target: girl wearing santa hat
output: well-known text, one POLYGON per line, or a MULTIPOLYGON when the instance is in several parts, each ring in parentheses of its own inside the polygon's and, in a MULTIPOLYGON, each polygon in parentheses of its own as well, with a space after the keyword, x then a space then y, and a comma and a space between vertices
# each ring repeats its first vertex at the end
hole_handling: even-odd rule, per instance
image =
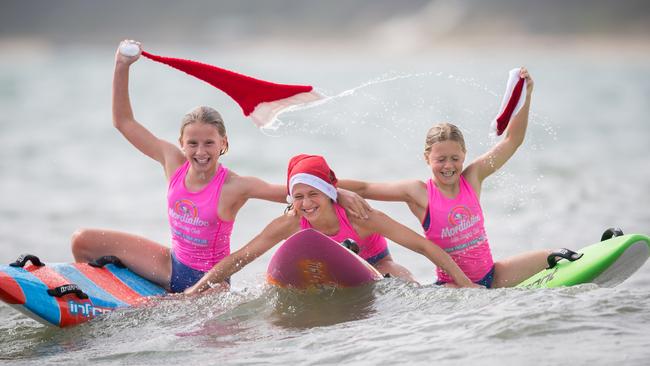
POLYGON ((302 229, 313 228, 340 242, 348 238, 355 240, 360 248, 359 255, 384 274, 390 274, 411 281, 415 281, 408 270, 394 262, 387 248, 386 238, 422 254, 450 274, 457 285, 465 287, 480 287, 471 282, 449 255, 438 247, 430 244, 426 239, 377 210, 370 211, 367 218, 363 219, 348 215, 345 209, 336 203, 337 195, 337 178, 323 157, 315 155, 302 155, 294 156, 289 162, 287 180, 288 200, 292 202, 286 213, 272 221, 266 228, 251 241, 239 250, 226 257, 212 268, 206 275, 193 286, 187 289, 185 293, 192 294, 204 291, 223 281, 280 242, 302 229))
MULTIPOLYGON (((437 124, 429 130, 425 142, 424 157, 432 172, 432 177, 426 182, 418 180, 409 180, 387 183, 372 183, 348 180, 341 181, 341 187, 354 191, 369 199, 405 202, 421 224, 428 239, 437 247, 443 248, 454 260, 471 280, 487 287, 509 287, 514 286, 546 267, 550 250, 538 250, 519 255, 494 263, 484 226, 484 219, 480 201, 481 187, 484 180, 505 164, 523 142, 527 127, 533 81, 525 68, 514 70, 508 89, 516 91, 517 84, 526 95, 517 101, 520 96, 504 100, 505 110, 509 108, 514 117, 497 118, 499 132, 506 131, 505 137, 489 151, 478 158, 466 167, 463 167, 466 151, 463 135, 457 127, 448 123, 437 124)), ((453 285, 457 283, 444 268, 439 267, 437 272, 439 284, 453 285)))
MULTIPOLYGON (((116 256, 132 271, 174 292, 181 292, 204 276, 205 272, 230 254, 230 238, 235 218, 240 208, 251 198, 280 202, 285 202, 285 186, 270 184, 258 178, 240 176, 220 163, 218 159, 228 151, 228 141, 224 123, 219 113, 210 107, 198 107, 183 116, 178 146, 155 136, 135 119, 132 110, 128 90, 129 69, 131 64, 138 60, 142 51, 139 43, 129 42, 129 46, 137 46, 133 54, 125 54, 119 50, 116 54, 113 84, 113 124, 127 140, 139 150, 162 165, 168 184, 168 204, 167 209, 172 237, 172 248, 133 234, 107 230, 83 229, 76 232, 72 239, 72 251, 77 262, 90 262, 104 256, 116 256)), ((358 207, 366 203, 355 194, 345 191, 344 205, 355 212, 364 212, 358 207)), ((221 286, 227 287, 228 278, 221 278, 221 286)))

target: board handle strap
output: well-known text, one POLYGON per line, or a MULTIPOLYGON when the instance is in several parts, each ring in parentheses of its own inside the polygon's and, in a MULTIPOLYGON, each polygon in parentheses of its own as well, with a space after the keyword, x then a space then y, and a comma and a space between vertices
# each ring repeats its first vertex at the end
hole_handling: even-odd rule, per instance
POLYGON ((52 289, 48 289, 47 292, 50 296, 59 297, 69 294, 74 294, 80 299, 88 299, 88 295, 81 290, 76 284, 67 284, 52 289))
POLYGON ((620 236, 624 235, 623 230, 617 227, 611 227, 604 231, 604 232, 601 237, 601 241, 603 241, 611 239, 611 238, 620 236))
POLYGON ((8 264, 12 267, 18 267, 23 268, 29 260, 30 261, 31 261, 33 265, 40 267, 45 265, 42 263, 38 257, 30 254, 23 254, 19 256, 17 260, 12 263, 8 264))
POLYGON ((353 239, 347 238, 349 239, 345 239, 341 244, 343 246, 358 255, 360 250, 358 245, 353 239))
POLYGON ((560 259, 566 259, 572 262, 580 259, 583 255, 582 253, 578 253, 566 248, 562 248, 552 252, 547 258, 548 265, 547 270, 555 267, 560 259))
POLYGON ((93 261, 88 263, 90 266, 98 268, 102 268, 107 264, 112 264, 118 267, 119 268, 126 268, 126 267, 117 256, 103 256, 93 261))

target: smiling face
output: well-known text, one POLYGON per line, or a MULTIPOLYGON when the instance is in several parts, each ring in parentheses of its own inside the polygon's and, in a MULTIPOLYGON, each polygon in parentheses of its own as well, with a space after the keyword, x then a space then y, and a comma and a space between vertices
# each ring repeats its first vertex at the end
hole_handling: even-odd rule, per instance
POLYGON ((465 152, 458 142, 450 140, 434 143, 426 157, 427 163, 431 168, 435 181, 440 185, 454 185, 458 183, 463 169, 463 165, 465 158, 465 152))
POLYGON ((299 215, 312 222, 334 211, 333 210, 332 201, 329 197, 319 190, 309 185, 301 183, 296 183, 292 189, 293 206, 299 215))
POLYGON ((215 173, 218 162, 218 159, 223 152, 227 147, 227 138, 219 133, 218 129, 214 126, 210 124, 200 122, 188 123, 184 128, 183 133, 180 139, 180 144, 185 157, 190 163, 193 170, 198 173, 215 173))
POLYGON ((427 163, 431 168, 437 185, 449 185, 454 186, 458 184, 460 175, 462 173, 463 165, 466 153, 465 142, 462 133, 458 127, 449 123, 440 123, 435 125, 428 131, 425 142, 424 157, 427 163))

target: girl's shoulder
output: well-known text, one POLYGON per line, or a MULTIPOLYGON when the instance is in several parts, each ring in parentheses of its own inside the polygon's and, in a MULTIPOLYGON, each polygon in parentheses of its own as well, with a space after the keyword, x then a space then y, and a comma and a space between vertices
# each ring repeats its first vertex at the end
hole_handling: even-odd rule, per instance
POLYGON ((260 180, 258 178, 250 176, 243 176, 238 174, 232 170, 228 169, 226 177, 224 181, 224 187, 228 187, 229 190, 235 191, 239 192, 243 194, 250 191, 260 184, 260 180))
POLYGON ((404 200, 411 203, 419 203, 427 198, 427 182, 417 179, 409 179, 395 182, 392 188, 403 195, 405 195, 404 200))
POLYGON ((228 169, 225 183, 234 183, 240 185, 258 185, 263 182, 260 178, 253 176, 245 176, 237 174, 234 170, 228 169))
POLYGON ((468 166, 463 170, 462 175, 466 181, 472 188, 476 194, 478 198, 480 195, 482 183, 479 177, 479 170, 476 162, 474 162, 468 166))
POLYGON ((236 180, 240 178, 240 177, 237 173, 230 169, 227 170, 227 175, 225 181, 225 183, 227 183, 232 180, 236 180))
POLYGON ((425 192, 428 188, 428 182, 432 179, 427 179, 426 181, 420 180, 413 180, 410 184, 411 189, 417 194, 418 193, 425 192))
POLYGON ((224 199, 228 201, 237 201, 241 200, 243 196, 245 196, 245 192, 246 187, 245 180, 235 172, 229 169, 228 169, 221 188, 221 199, 224 199))
POLYGON ((428 196, 429 198, 428 186, 431 179, 428 179, 426 182, 421 180, 415 180, 409 181, 408 186, 408 194, 410 198, 409 206, 417 205, 416 206, 424 208, 428 205, 428 196))
POLYGON ((399 186, 400 186, 405 189, 411 189, 409 190, 420 189, 426 189, 427 182, 419 179, 408 179, 404 180, 401 180, 394 183, 399 186))
POLYGON ((412 180, 408 180, 402 181, 403 186, 409 189, 414 190, 422 190, 422 189, 426 190, 427 186, 428 178, 426 181, 418 179, 410 179, 412 180))
POLYGON ((227 173, 223 184, 228 186, 232 189, 233 188, 245 189, 248 185, 253 184, 252 177, 242 176, 238 174, 234 171, 228 168, 227 173))
POLYGON ((168 181, 170 180, 187 161, 185 157, 179 149, 174 149, 174 146, 171 146, 168 151, 165 155, 166 156, 163 167, 168 181))

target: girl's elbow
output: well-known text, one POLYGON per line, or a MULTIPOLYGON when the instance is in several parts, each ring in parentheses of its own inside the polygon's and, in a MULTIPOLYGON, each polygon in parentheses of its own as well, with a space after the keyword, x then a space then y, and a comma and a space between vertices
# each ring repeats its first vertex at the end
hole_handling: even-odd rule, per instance
POLYGON ((113 127, 115 128, 123 134, 126 127, 128 124, 128 120, 118 117, 114 117, 113 120, 113 127))
POLYGON ((521 132, 523 133, 508 133, 503 140, 515 150, 519 148, 524 143, 525 137, 525 132, 521 132))
POLYGON ((429 250, 428 245, 422 244, 424 243, 417 242, 412 248, 412 250, 419 254, 426 256, 429 256, 429 250))

